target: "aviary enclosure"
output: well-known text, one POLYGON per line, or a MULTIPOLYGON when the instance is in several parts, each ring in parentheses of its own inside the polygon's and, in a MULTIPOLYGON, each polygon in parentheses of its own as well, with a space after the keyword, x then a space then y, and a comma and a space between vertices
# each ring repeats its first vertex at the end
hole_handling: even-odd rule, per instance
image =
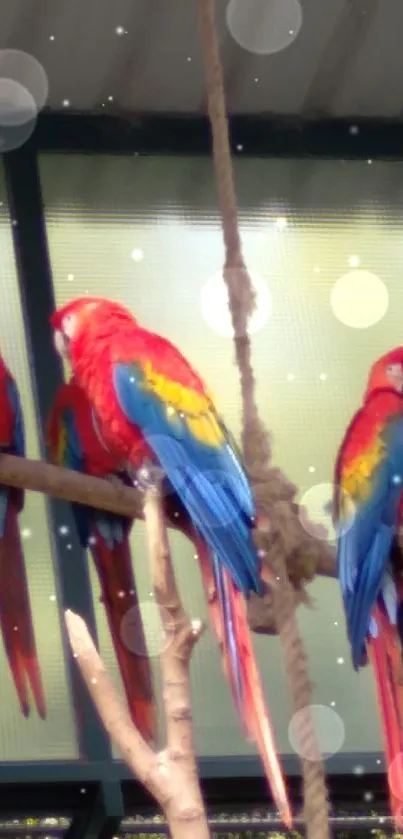
MULTIPOLYGON (((270 662, 265 675, 269 696, 285 719, 293 719, 293 747, 300 756, 304 793, 303 830, 309 839, 325 839, 331 835, 324 757, 341 748, 342 689, 334 700, 338 667, 340 674, 348 654, 341 621, 334 617, 322 627, 309 663, 298 621, 311 621, 309 609, 315 609, 306 586, 316 575, 335 576, 334 555, 328 531, 328 463, 322 469, 324 429, 333 411, 327 387, 327 373, 322 361, 328 358, 334 324, 316 348, 321 354, 315 361, 316 390, 310 391, 313 404, 305 406, 298 379, 303 379, 304 371, 291 370, 277 354, 275 361, 287 386, 294 387, 296 416, 292 426, 292 442, 284 469, 272 466, 272 448, 275 444, 261 417, 262 395, 257 400, 255 376, 264 397, 264 418, 276 415, 275 386, 270 369, 274 359, 258 351, 258 369, 254 369, 253 344, 260 348, 259 316, 267 324, 271 301, 255 299, 247 255, 242 246, 228 132, 220 58, 214 24, 214 0, 198 0, 198 12, 204 54, 216 184, 224 244, 223 276, 228 292, 230 318, 225 321, 206 291, 202 303, 205 315, 224 336, 232 335, 238 376, 220 360, 215 373, 217 396, 236 406, 238 386, 241 394, 241 426, 233 409, 233 431, 239 431, 244 461, 254 488, 260 519, 255 539, 263 562, 274 572, 278 585, 261 599, 252 597, 249 604, 249 625, 263 636, 278 635, 278 640, 259 639, 260 659, 282 656, 290 706, 281 710, 284 698, 270 681, 270 662), (322 679, 320 702, 313 690, 318 669, 314 661, 322 643, 330 653, 327 668, 329 694, 325 698, 322 679), (316 464, 312 462, 312 449, 304 455, 304 438, 308 431, 309 416, 316 416, 315 443, 316 464), (330 712, 323 724, 329 736, 318 736, 315 709, 327 706, 330 712), (300 482, 299 461, 303 462, 306 491, 302 505, 298 505, 296 483, 300 482), (323 509, 323 524, 317 521, 318 508, 323 509), (255 327, 248 330, 249 320, 255 318, 255 327)), ((66 611, 66 626, 75 661, 114 745, 137 777, 143 782, 166 816, 172 839, 207 839, 211 833, 198 780, 192 714, 202 717, 206 684, 221 678, 220 668, 214 665, 192 699, 190 692, 191 657, 204 655, 204 644, 210 643, 204 632, 205 608, 197 598, 192 604, 192 618, 182 604, 187 592, 177 588, 170 545, 184 554, 185 550, 178 536, 169 539, 161 498, 155 487, 143 495, 130 488, 81 475, 49 464, 3 455, 0 461, 0 478, 6 484, 144 519, 146 542, 136 539, 136 549, 144 558, 146 546, 150 569, 143 569, 143 586, 153 586, 147 604, 156 661, 160 665, 161 715, 165 720, 166 746, 153 751, 138 735, 109 674, 111 656, 105 665, 91 639, 88 629, 78 615, 66 611)), ((354 681, 354 708, 348 734, 369 761, 378 762, 379 740, 370 678, 365 675, 354 681)), ((188 282, 180 331, 190 344, 193 328, 192 239, 216 223, 199 208, 199 216, 190 222, 190 238, 183 237, 182 269, 188 282)), ((74 295, 77 279, 69 241, 66 247, 69 261, 54 267, 56 304, 61 304, 74 295), (63 274, 67 282, 57 282, 63 274)), ((292 310, 306 314, 313 298, 312 288, 284 289, 283 319, 288 319, 292 310)), ((158 329, 163 333, 171 290, 162 277, 141 303, 143 315, 147 316, 157 292, 161 300, 158 329)), ((79 293, 100 294, 112 297, 111 276, 92 276, 90 268, 85 278, 81 274, 79 293)), ((365 370, 369 341, 340 349, 340 356, 333 363, 334 376, 340 378, 352 349, 365 370)), ((310 268, 319 296, 325 292, 319 277, 326 267, 326 243, 318 246, 310 268)), ((399 340, 399 319, 392 311, 389 335, 375 337, 380 353, 399 340)), ((52 205, 52 161, 40 160, 45 205, 52 205)), ((47 219, 50 253, 61 234, 51 214, 47 219)), ((355 248, 346 248, 349 269, 361 272, 356 237, 355 248)), ((69 178, 78 163, 66 160, 64 187, 74 193, 74 178, 69 178)), ((286 339, 297 363, 299 335, 291 327, 286 339)), ((230 743, 236 727, 233 723, 227 732, 227 755, 238 755, 240 743, 230 743)), ((140 235, 132 253, 133 263, 143 270, 140 235)), ((201 346, 194 345, 195 364, 203 349, 204 359, 218 350, 206 347, 202 337, 201 346)), ((275 215, 277 230, 287 227, 287 211, 280 207, 275 215)), ((124 180, 119 160, 109 169, 111 181, 124 180)), ((160 198, 164 188, 163 163, 155 161, 160 198)), ((68 236, 73 244, 80 225, 79 212, 73 218, 68 236)), ((230 715, 227 696, 217 703, 217 715, 230 715)), ((201 736, 213 754, 214 746, 207 722, 201 736)), ((371 324, 370 303, 357 317, 371 324)), ((277 337, 275 324, 266 350, 274 351, 277 337)), ((355 396, 344 395, 346 409, 355 408, 355 396)), ((133 299, 124 301, 138 309, 138 292, 133 289, 133 299)), ((172 164, 170 178, 180 179, 180 168, 172 164)), ((216 259, 221 250, 212 237, 209 241, 216 259)), ((357 775, 368 770, 359 764, 348 769, 357 775)), ((101 616, 99 624, 102 651, 105 623, 101 616)), ((69 532, 58 529, 69 551, 69 532)), ((199 165, 198 177, 204 181, 207 167, 199 165)), ((368 273, 360 281, 370 284, 374 275, 368 273)), ((147 162, 142 160, 143 178, 147 179, 147 162)), ((276 418, 281 445, 281 415, 276 418)), ((344 310, 345 324, 355 315, 344 310)), ((194 175, 197 161, 187 165, 194 175)), ((377 306, 385 305, 379 290, 377 306)), ((69 689, 59 683, 59 693, 69 689)), ((370 359, 376 356, 371 346, 370 359)))

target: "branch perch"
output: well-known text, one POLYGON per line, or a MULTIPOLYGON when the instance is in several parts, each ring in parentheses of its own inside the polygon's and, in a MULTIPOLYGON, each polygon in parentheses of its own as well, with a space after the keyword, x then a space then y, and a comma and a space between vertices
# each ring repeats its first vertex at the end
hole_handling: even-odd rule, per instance
MULTIPOLYGON (((63 467, 55 466, 40 460, 26 459, 6 454, 0 454, 0 483, 30 491, 44 493, 66 501, 80 503, 139 519, 144 519, 143 503, 144 499, 143 493, 122 483, 114 484, 105 479, 90 477, 63 467)), ((326 542, 308 536, 301 527, 302 550, 306 542, 306 550, 312 556, 311 573, 306 574, 305 564, 300 568, 297 561, 290 557, 290 571, 293 578, 292 568, 295 572, 295 580, 308 580, 314 577, 315 573, 331 577, 336 576, 333 550, 326 542)), ((169 521, 169 526, 183 531, 181 522, 169 521)))
POLYGON ((167 742, 166 748, 157 753, 147 744, 133 724, 128 712, 103 664, 82 618, 67 610, 65 614, 66 625, 71 648, 103 724, 131 770, 144 785, 163 810, 170 828, 172 839, 210 839, 209 827, 199 784, 193 734, 189 669, 191 654, 204 629, 201 621, 190 621, 181 602, 176 585, 159 489, 154 487, 146 492, 144 500, 144 515, 155 597, 159 607, 166 640, 161 656, 161 661, 167 742))

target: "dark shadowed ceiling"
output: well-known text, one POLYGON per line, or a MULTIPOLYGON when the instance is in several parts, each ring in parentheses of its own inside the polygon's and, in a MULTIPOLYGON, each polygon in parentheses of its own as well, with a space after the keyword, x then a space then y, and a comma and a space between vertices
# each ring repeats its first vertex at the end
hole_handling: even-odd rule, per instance
MULTIPOLYGON (((229 108, 232 113, 263 113, 344 116, 372 116, 400 118, 403 107, 403 54, 401 47, 403 24, 403 5, 401 0, 232 0, 217 0, 217 23, 221 41, 229 108)), ((41 61, 49 82, 47 105, 54 109, 116 112, 120 110, 199 113, 204 110, 204 79, 197 25, 196 0, 29 0, 13 0, 0 5, 0 48, 24 50, 41 61)), ((32 67, 15 78, 30 89, 34 75, 32 67)), ((0 112, 3 99, 17 94, 0 79, 0 112)), ((0 77, 3 73, 0 54, 0 77)))

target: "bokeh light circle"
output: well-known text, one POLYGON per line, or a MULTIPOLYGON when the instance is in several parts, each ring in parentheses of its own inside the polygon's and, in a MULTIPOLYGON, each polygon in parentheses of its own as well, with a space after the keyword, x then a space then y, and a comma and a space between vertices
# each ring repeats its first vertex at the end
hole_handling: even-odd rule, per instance
MULTIPOLYGON (((215 333, 223 337, 234 337, 234 332, 229 307, 227 287, 221 271, 211 276, 204 285, 201 294, 201 309, 203 317, 206 322, 215 333)), ((248 329, 248 334, 257 334, 265 325, 271 312, 272 303, 270 293, 266 282, 260 275, 249 272, 256 297, 256 303, 255 308, 249 320, 248 329)))
POLYGON ((227 25, 233 39, 244 49, 255 54, 264 55, 274 54, 287 48, 297 37, 301 28, 303 19, 302 8, 299 0, 230 0, 226 12, 227 25))
POLYGON ((395 797, 403 803, 403 752, 399 752, 391 763, 388 770, 388 781, 389 787, 395 797))
POLYGON ((288 735, 289 741, 295 753, 305 760, 317 762, 317 751, 310 741, 306 742, 300 733, 305 727, 305 722, 308 714, 312 722, 316 733, 316 739, 321 755, 325 759, 330 758, 341 750, 345 741, 345 729, 343 721, 337 712, 328 706, 317 704, 312 704, 294 714, 288 728, 288 735))
POLYGON ((165 633, 162 622, 160 608, 154 600, 147 599, 134 606, 130 607, 121 620, 120 631, 120 635, 123 643, 130 652, 139 657, 155 657, 160 655, 166 648, 169 642, 165 633), (146 642, 144 647, 143 638, 146 642))
POLYGON ((11 79, 17 82, 28 90, 32 97, 36 105, 37 110, 41 110, 45 104, 48 96, 49 86, 46 72, 38 60, 28 53, 14 49, 0 50, 0 79, 11 79))
POLYGON ((35 128, 37 116, 37 108, 31 93, 20 83, 12 79, 0 77, 0 153, 18 149, 29 139, 35 128))
POLYGON ((331 293, 330 302, 333 313, 344 325, 357 329, 369 328, 381 320, 387 312, 389 303, 389 295, 385 283, 376 275, 370 272, 357 269, 343 275, 334 284, 331 293))
MULTIPOLYGON (((321 483, 313 486, 304 493, 299 504, 298 513, 299 519, 305 531, 310 535, 316 538, 330 543, 334 543, 336 539, 336 534, 332 519, 332 510, 334 490, 334 485, 331 483, 321 483)), ((351 496, 342 491, 345 523, 340 532, 345 533, 350 529, 354 521, 355 511, 355 506, 351 496)))

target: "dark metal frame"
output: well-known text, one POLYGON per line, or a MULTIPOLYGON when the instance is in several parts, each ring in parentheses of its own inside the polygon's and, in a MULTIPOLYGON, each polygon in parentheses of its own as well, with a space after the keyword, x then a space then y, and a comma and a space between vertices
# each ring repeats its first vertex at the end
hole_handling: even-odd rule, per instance
MULTIPOLYGON (((44 113, 39 119, 35 135, 20 149, 3 157, 11 216, 20 290, 24 315, 33 385, 38 413, 42 422, 47 415, 54 392, 62 377, 61 367, 53 350, 48 319, 54 304, 51 268, 48 251, 37 156, 41 152, 169 155, 210 155, 210 132, 206 119, 171 116, 54 115, 44 113)), ((115 835, 124 811, 152 807, 150 800, 122 763, 113 760, 109 743, 64 640, 64 646, 73 703, 76 715, 81 760, 0 765, 0 785, 7 784, 7 808, 15 812, 22 800, 26 811, 61 810, 75 814, 69 833, 75 838, 90 834, 108 839, 115 835), (38 783, 51 785, 46 791, 38 783)), ((403 159, 403 124, 369 120, 357 122, 338 120, 304 122, 300 120, 239 117, 231 120, 231 141, 234 154, 253 156, 314 157, 403 159)), ((67 551, 55 537, 55 530, 63 524, 75 533, 68 505, 53 499, 47 500, 54 538, 54 567, 61 610, 68 607, 82 614, 95 635, 95 622, 87 563, 75 535, 68 538, 74 549, 67 551)), ((207 799, 211 806, 226 809, 234 799, 245 808, 267 801, 267 790, 262 780, 259 762, 255 759, 234 758, 200 760, 200 768, 207 799)), ((333 759, 328 763, 330 788, 334 805, 354 807, 365 789, 371 789, 376 799, 363 807, 367 812, 376 805, 385 807, 386 795, 384 777, 376 771, 376 755, 354 755, 354 763, 370 767, 373 771, 364 778, 351 776, 351 760, 346 756, 333 759)), ((294 802, 299 802, 299 762, 288 757, 284 762, 289 778, 294 802)))

